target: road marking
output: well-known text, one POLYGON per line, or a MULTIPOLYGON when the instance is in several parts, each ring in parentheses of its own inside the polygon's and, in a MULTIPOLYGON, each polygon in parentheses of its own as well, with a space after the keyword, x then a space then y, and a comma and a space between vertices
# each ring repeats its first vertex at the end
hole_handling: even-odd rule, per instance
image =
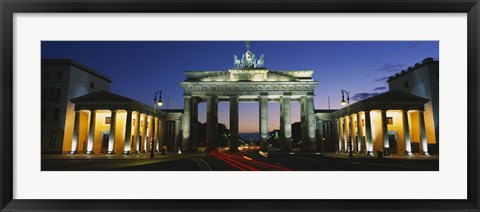
POLYGON ((209 170, 209 171, 213 171, 206 161, 205 161, 202 159, 197 159, 199 160, 205 164, 209 170))

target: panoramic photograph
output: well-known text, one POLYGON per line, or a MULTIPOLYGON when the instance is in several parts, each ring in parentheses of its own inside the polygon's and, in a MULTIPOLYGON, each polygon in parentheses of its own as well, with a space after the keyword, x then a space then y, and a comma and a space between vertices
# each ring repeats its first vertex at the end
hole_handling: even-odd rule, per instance
POLYGON ((439 171, 439 41, 257 41, 41 41, 41 171, 439 171))

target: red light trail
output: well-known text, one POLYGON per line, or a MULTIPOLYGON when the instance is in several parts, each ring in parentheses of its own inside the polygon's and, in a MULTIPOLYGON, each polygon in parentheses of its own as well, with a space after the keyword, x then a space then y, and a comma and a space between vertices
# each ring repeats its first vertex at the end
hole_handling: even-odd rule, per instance
POLYGON ((240 170, 245 171, 259 171, 263 170, 276 171, 292 171, 291 169, 263 162, 244 156, 247 152, 245 151, 235 153, 231 154, 217 150, 212 150, 210 153, 212 156, 227 163, 228 164, 240 170))

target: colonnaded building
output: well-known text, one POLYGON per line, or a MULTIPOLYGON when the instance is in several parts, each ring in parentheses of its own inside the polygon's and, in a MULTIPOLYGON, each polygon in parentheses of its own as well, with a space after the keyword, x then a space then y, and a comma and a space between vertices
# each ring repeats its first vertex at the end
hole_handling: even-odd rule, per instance
MULTIPOLYGON (((260 146, 262 151, 292 152, 291 102, 300 102, 302 151, 315 153, 324 152, 347 152, 352 151, 368 155, 374 155, 380 152, 387 154, 413 155, 413 153, 430 154, 429 148, 438 149, 438 77, 438 61, 428 58, 421 63, 389 78, 390 91, 351 104, 338 110, 316 110, 314 104, 314 92, 318 82, 312 78, 313 70, 295 70, 273 71, 264 67, 264 55, 257 59, 247 43, 247 51, 239 58, 234 55, 234 67, 224 71, 186 71, 186 80, 179 83, 184 91, 184 108, 176 110, 160 110, 127 97, 120 96, 109 91, 110 78, 76 62, 69 60, 42 60, 42 74, 48 76, 63 71, 73 73, 72 70, 87 76, 67 78, 63 83, 83 88, 82 92, 66 91, 58 105, 62 105, 61 118, 53 117, 58 123, 54 130, 62 131, 63 138, 55 137, 55 152, 68 152, 72 154, 118 154, 147 153, 152 147, 156 152, 166 149, 171 152, 180 149, 184 151, 196 151, 201 147, 208 151, 218 148, 218 105, 222 100, 230 103, 230 131, 229 146, 232 151, 238 150, 239 134, 239 102, 258 102, 259 118, 260 146), (272 149, 269 144, 268 119, 268 102, 280 102, 280 148, 272 149), (206 137, 205 143, 199 141, 197 133, 199 128, 198 113, 198 105, 202 102, 207 102, 206 137), (424 87, 428 87, 428 92, 424 92, 424 87)), ((52 152, 52 136, 48 137, 49 123, 43 109, 52 103, 42 95, 42 152, 52 152)), ((60 86, 59 82, 51 82, 42 78, 42 86, 49 97, 51 85, 60 86)))

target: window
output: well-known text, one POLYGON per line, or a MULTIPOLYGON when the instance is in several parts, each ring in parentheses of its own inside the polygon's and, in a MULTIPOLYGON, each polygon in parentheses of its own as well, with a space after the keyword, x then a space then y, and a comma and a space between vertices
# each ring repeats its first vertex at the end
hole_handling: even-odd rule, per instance
POLYGON ((107 125, 111 124, 111 117, 105 117, 105 125, 107 125))
POLYGON ((43 77, 46 78, 50 78, 50 72, 45 71, 44 73, 43 71, 43 77))
POLYGON ((63 76, 63 72, 57 72, 57 79, 61 79, 63 76))
POLYGON ((51 131, 50 141, 49 144, 49 148, 55 148, 56 144, 56 131, 54 130, 55 131, 51 131))
POLYGON ((55 95, 54 101, 55 99, 55 101, 59 101, 60 100, 61 88, 56 88, 55 95))
POLYGON ((41 121, 45 121, 46 119, 46 112, 47 108, 43 107, 41 109, 41 121))
POLYGON ((47 88, 43 88, 42 99, 42 101, 46 101, 48 98, 48 93, 49 89, 47 88))
POLYGON ((51 101, 53 101, 55 96, 54 97, 55 88, 49 88, 48 100, 51 101))
POLYGON ((405 81, 404 84, 404 88, 408 88, 409 84, 408 86, 408 81, 405 81))
POLYGON ((94 82, 90 82, 90 88, 94 89, 95 87, 94 82))
POLYGON ((387 124, 389 125, 393 125, 393 117, 387 117, 387 124))
POLYGON ((59 107, 55 107, 54 106, 53 111, 52 121, 58 121, 59 119, 59 107))
POLYGON ((366 120, 362 119, 362 126, 365 126, 365 121, 366 120))

